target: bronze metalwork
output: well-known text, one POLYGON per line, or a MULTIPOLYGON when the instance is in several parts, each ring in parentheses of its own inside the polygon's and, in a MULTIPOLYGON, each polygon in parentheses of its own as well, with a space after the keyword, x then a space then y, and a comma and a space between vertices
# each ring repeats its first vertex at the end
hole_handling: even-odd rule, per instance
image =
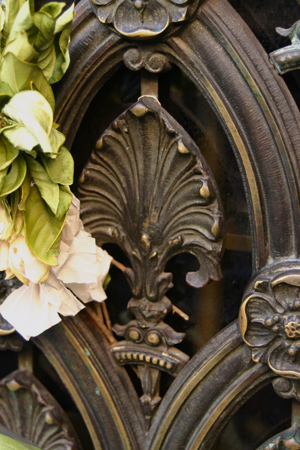
POLYGON ((80 450, 81 446, 76 437, 76 434, 68 418, 56 401, 51 395, 33 375, 27 371, 18 370, 3 379, 0 384, 0 423, 44 450, 80 450))
POLYGON ((281 27, 276 28, 277 33, 284 37, 288 37, 291 41, 291 45, 287 46, 283 48, 270 53, 270 60, 279 74, 282 75, 292 70, 299 69, 300 67, 300 21, 296 21, 289 29, 279 28, 281 27))
POLYGON ((300 378, 299 352, 300 346, 300 335, 299 331, 300 315, 300 272, 299 267, 285 265, 270 269, 257 276, 247 290, 241 307, 239 320, 242 336, 245 341, 252 349, 252 359, 256 362, 266 362, 272 370, 279 375, 292 378, 300 378))
POLYGON ((112 24, 115 30, 123 36, 136 39, 147 39, 161 34, 173 23, 179 23, 188 19, 197 6, 198 0, 185 0, 181 1, 167 0, 113 0, 109 1, 103 0, 92 0, 95 10, 100 22, 105 23, 112 24))
MULTIPOLYGON (((212 276, 218 278, 221 272, 217 267, 221 254, 223 227, 214 217, 221 219, 221 208, 212 209, 218 202, 217 188, 198 150, 193 151, 185 134, 153 98, 140 100, 135 116, 130 110, 118 117, 103 139, 102 147, 89 156, 87 145, 72 147, 79 173, 87 163, 81 191, 83 195, 88 182, 88 201, 83 203, 83 220, 100 242, 115 242, 125 251, 131 265, 125 270, 134 295, 130 305, 136 317, 129 325, 113 327, 125 339, 113 346, 99 325, 96 316, 85 311, 75 318, 70 318, 34 340, 61 378, 87 426, 95 450, 165 450, 181 448, 208 450, 212 448, 228 421, 251 396, 273 380, 279 394, 297 398, 298 384, 288 378, 281 378, 280 390, 277 374, 266 365, 252 361, 252 347, 244 344, 236 321, 219 333, 189 360, 174 347, 184 337, 163 322, 171 306, 166 296, 172 277, 163 271, 167 259, 185 248, 196 252, 202 265, 206 261, 210 267, 204 274, 188 276, 189 281, 200 286, 212 276), (133 160, 133 150, 118 144, 119 153, 114 152, 112 143, 125 142, 127 120, 139 126, 150 118, 157 120, 164 132, 153 134, 174 140, 172 151, 177 164, 174 173, 188 177, 200 161, 201 172, 195 175, 195 194, 187 196, 183 189, 178 191, 179 203, 196 202, 199 211, 208 209, 207 227, 189 241, 178 225, 165 232, 171 214, 156 234, 146 193, 153 190, 154 163, 152 157, 159 154, 149 150, 136 166, 143 168, 149 183, 136 190, 136 172, 125 177, 129 165, 123 159, 133 160), (123 364, 139 367, 143 390, 142 406, 123 364), (160 402, 159 373, 175 374, 177 376, 160 402), (108 171, 109 158, 115 158, 109 178, 104 179, 102 155, 108 171), (99 193, 107 192, 107 209, 99 200, 99 193), (141 208, 140 221, 134 220, 135 208, 141 208), (179 135, 183 137, 183 153, 178 152, 179 135), (112 179, 122 187, 119 191, 110 183, 112 179), (125 198, 132 198, 133 205, 130 210, 125 198), (143 194, 143 202, 136 198, 136 192, 143 194), (110 219, 108 223, 97 219, 101 216, 110 219), (136 224, 137 233, 133 234, 132 224, 136 224), (116 215, 107 216, 109 210, 116 215)), ((158 73, 176 65, 190 78, 212 107, 225 130, 238 163, 248 203, 251 231, 253 270, 265 292, 255 291, 252 283, 246 293, 243 314, 249 323, 257 317, 246 315, 254 297, 264 304, 274 304, 269 328, 263 310, 260 324, 279 346, 271 352, 266 343, 260 360, 271 354, 272 367, 289 373, 294 350, 297 340, 291 327, 297 326, 298 303, 294 302, 298 286, 282 280, 274 284, 275 277, 296 270, 300 254, 299 173, 299 114, 284 83, 275 73, 251 32, 226 0, 207 0, 193 13, 196 3, 177 5, 166 1, 131 4, 121 20, 120 15, 128 3, 119 1, 95 5, 102 22, 91 11, 88 0, 78 3, 71 48, 71 67, 63 83, 57 86, 57 121, 67 135, 67 146, 71 148, 79 129, 84 143, 90 133, 80 124, 96 99, 99 107, 102 100, 97 94, 124 63, 131 70, 145 69, 149 72, 158 73), (162 7, 166 11, 150 26, 148 18, 162 7), (174 11, 186 9, 186 21, 177 23, 174 11), (293 307, 283 302, 280 296, 285 289, 293 307), (271 323, 276 313, 281 316, 279 330, 272 330, 278 322, 271 323), (272 264, 281 269, 277 273, 272 264)), ((97 129, 93 145, 106 126, 100 125, 96 107, 88 130, 97 129)), ((235 237, 230 237, 230 248, 239 249, 235 237)), ((134 145, 147 132, 135 134, 134 145)), ((167 165, 159 161, 160 167, 167 172, 167 165)), ((167 202, 164 190, 159 201, 167 202)), ((176 215, 176 205, 169 212, 176 215)))
POLYGON ((148 71, 152 73, 158 73, 166 71, 171 69, 171 66, 169 62, 167 57, 162 53, 158 52, 153 52, 151 47, 143 46, 137 47, 131 47, 124 53, 123 58, 124 63, 127 68, 134 71, 138 71, 144 68, 148 71))
POLYGON ((300 430, 299 426, 294 426, 277 435, 273 437, 262 445, 257 450, 300 450, 300 430))
POLYGON ((159 401, 159 374, 162 369, 175 377, 188 360, 188 356, 172 346, 182 341, 184 334, 176 332, 162 320, 172 310, 172 304, 165 294, 172 286, 172 274, 163 272, 165 265, 172 256, 182 252, 190 252, 197 257, 200 266, 199 271, 187 274, 187 282, 195 287, 202 287, 211 279, 218 280, 221 276, 219 264, 223 246, 224 233, 222 207, 215 181, 200 152, 189 136, 162 108, 156 98, 144 96, 123 114, 106 130, 97 143, 97 149, 92 155, 82 174, 79 190, 81 202, 82 218, 99 242, 116 242, 127 255, 131 265, 124 270, 134 296, 127 305, 136 318, 124 326, 115 325, 113 329, 118 336, 125 337, 125 341, 113 345, 110 350, 120 364, 133 364, 138 366, 144 394, 141 398, 145 416, 149 420, 159 401))

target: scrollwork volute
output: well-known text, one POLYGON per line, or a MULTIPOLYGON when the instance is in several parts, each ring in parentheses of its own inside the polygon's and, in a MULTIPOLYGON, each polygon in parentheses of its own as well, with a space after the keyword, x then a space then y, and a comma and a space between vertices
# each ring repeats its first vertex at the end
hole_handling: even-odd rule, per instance
POLYGON ((295 379, 300 379, 300 268, 295 265, 287 265, 269 269, 257 276, 247 289, 240 311, 240 327, 243 339, 252 349, 252 359, 256 362, 266 363, 277 374, 284 377, 295 379))
POLYGON ((107 0, 91 0, 97 16, 102 23, 111 24, 117 32, 123 36, 136 39, 145 39, 152 38, 162 33, 172 24, 180 23, 188 19, 195 10, 200 0, 107 0))

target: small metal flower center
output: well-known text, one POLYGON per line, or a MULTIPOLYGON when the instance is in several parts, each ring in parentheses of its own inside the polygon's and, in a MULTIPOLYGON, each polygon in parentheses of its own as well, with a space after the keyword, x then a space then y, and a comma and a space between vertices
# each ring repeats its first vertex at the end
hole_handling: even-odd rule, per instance
POLYGON ((285 325, 285 332, 288 338, 293 339, 295 339, 300 338, 300 323, 295 321, 291 321, 286 324, 285 325))

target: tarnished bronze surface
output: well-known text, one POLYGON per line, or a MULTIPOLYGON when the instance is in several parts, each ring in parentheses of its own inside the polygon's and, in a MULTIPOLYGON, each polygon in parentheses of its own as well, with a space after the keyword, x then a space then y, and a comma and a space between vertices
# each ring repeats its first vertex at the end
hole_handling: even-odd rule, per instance
MULTIPOLYGON (((299 387, 300 285, 299 264, 300 242, 300 150, 300 115, 288 89, 257 40, 227 0, 184 1, 154 0, 82 1, 77 4, 71 47, 71 66, 63 82, 56 87, 57 120, 67 137, 67 145, 73 152, 82 200, 82 218, 99 243, 115 243, 123 250, 126 262, 115 261, 113 270, 122 269, 133 293, 129 305, 132 317, 125 314, 126 306, 117 295, 108 300, 124 315, 113 327, 115 338, 98 310, 92 307, 35 338, 34 343, 48 360, 66 388, 87 428, 92 444, 81 441, 84 450, 206 450, 219 448, 217 442, 226 426, 252 397, 271 383, 284 402, 294 401, 289 425, 278 424, 287 432, 270 431, 253 449, 298 448, 299 387), (172 101, 164 98, 163 87, 174 74, 182 73, 203 97, 221 124, 237 164, 235 176, 241 180, 247 202, 250 227, 239 233, 231 229, 224 244, 226 216, 219 200, 227 196, 222 178, 213 176, 201 152, 190 137, 191 133, 172 101), (202 328, 195 332, 205 334, 206 321, 211 335, 223 326, 214 322, 214 309, 225 307, 221 283, 205 292, 204 284, 221 277, 222 252, 224 248, 230 252, 240 252, 246 257, 252 248, 252 279, 250 272, 241 310, 240 328, 236 320, 217 334, 189 359, 183 340, 185 320, 191 313, 181 297, 175 309, 171 302, 172 275, 165 267, 170 258, 184 251, 196 256, 200 268, 190 270, 186 277, 187 283, 201 290, 202 328), (134 98, 125 96, 122 104, 112 84, 124 72, 134 74, 134 98), (113 113, 109 103, 106 111, 99 112, 105 99, 115 96, 113 113), (172 325, 170 318, 174 309, 181 314, 180 325, 172 325), (163 384, 168 377, 174 381, 163 384)), ((282 34, 291 34, 294 47, 277 51, 273 56, 283 71, 298 65, 298 25, 282 34)), ((219 152, 220 161, 210 157, 211 169, 217 172, 225 146, 219 152)), ((187 90, 182 93, 193 103, 193 93, 187 90)), ((33 351, 32 369, 38 377, 33 351)), ((33 428, 27 423, 25 434, 33 428)), ((32 398, 34 390, 26 388, 32 398)), ((187 107, 182 116, 190 115, 187 107)), ((27 363, 21 356, 19 364, 27 363)), ((76 440, 69 445, 79 445, 76 440)))

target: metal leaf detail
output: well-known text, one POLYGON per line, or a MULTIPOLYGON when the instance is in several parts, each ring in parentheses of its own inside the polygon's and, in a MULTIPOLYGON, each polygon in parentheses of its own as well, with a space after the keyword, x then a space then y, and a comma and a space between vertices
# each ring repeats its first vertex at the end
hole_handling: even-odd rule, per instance
POLYGON ((0 423, 6 427, 44 450, 81 450, 81 447, 77 439, 73 428, 66 415, 52 396, 30 372, 18 370, 8 376, 0 382, 0 423))
POLYGON ((224 233, 222 208, 215 181, 198 148, 189 136, 160 105, 158 101, 151 97, 142 97, 136 104, 120 116, 103 134, 82 175, 80 189, 82 217, 85 225, 101 243, 110 242, 117 244, 126 252, 132 266, 126 272, 135 299, 147 299, 151 302, 159 301, 172 285, 172 275, 163 271, 168 259, 181 252, 189 252, 197 257, 200 267, 197 272, 188 273, 186 279, 189 284, 195 287, 204 286, 210 279, 217 280, 221 277, 219 262, 222 250, 224 233))

